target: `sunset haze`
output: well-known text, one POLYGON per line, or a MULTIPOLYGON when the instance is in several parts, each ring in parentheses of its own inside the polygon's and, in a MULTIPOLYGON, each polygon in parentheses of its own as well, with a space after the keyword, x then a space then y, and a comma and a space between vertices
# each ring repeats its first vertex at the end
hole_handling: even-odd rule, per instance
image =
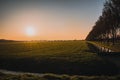
POLYGON ((102 13, 103 6, 104 2, 104 0, 61 0, 0 0, 0 39, 20 40, 73 40, 75 39, 80 40, 85 39, 87 35, 92 28, 95 22, 102 13), (29 28, 27 27, 31 27, 35 30, 30 30, 30 32, 26 33, 26 28, 29 28), (32 36, 28 36, 31 35, 31 31, 32 32, 32 36))

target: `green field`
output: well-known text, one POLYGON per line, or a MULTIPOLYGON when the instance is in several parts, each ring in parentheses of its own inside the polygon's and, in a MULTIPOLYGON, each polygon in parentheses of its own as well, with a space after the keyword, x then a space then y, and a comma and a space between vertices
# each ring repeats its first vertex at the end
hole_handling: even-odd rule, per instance
POLYGON ((85 41, 33 41, 29 42, 0 42, 0 68, 3 69, 11 70, 16 71, 30 72, 45 73, 65 74, 74 75, 112 75, 117 74, 117 70, 116 66, 112 63, 106 60, 99 56, 92 50, 91 51, 92 46, 91 46, 85 41))

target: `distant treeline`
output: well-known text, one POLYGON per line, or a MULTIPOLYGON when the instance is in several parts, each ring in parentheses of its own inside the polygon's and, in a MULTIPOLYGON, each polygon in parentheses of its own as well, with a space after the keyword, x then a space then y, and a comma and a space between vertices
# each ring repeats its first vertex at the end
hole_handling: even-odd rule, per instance
POLYGON ((64 41, 83 41, 81 40, 10 40, 4 39, 0 39, 0 42, 57 42, 61 41, 59 42, 64 41))
POLYGON ((119 40, 120 40, 120 0, 106 0, 106 2, 105 2, 102 14, 96 22, 94 26, 93 27, 93 28, 90 32, 86 38, 86 40, 97 41, 108 42, 112 42, 113 44, 119 40))
POLYGON ((12 40, 0 39, 0 42, 14 42, 14 40, 12 40))

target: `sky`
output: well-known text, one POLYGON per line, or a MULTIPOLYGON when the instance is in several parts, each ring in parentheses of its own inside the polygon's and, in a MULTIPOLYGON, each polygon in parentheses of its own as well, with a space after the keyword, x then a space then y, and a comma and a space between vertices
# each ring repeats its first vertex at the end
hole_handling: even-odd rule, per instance
POLYGON ((87 35, 90 31, 100 15, 102 14, 103 5, 105 2, 105 0, 0 0, 0 39, 20 40, 72 40, 76 39, 77 40, 81 40, 85 39, 87 35))

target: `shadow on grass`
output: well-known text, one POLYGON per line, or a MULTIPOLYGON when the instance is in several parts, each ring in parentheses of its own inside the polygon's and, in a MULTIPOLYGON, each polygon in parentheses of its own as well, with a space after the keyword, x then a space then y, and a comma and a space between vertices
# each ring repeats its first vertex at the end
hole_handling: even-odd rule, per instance
MULTIPOLYGON (((119 74, 119 70, 116 64, 106 59, 105 60, 105 56, 120 56, 120 53, 118 52, 104 52, 102 51, 97 47, 93 44, 91 43, 87 43, 88 47, 89 47, 90 51, 96 53, 99 57, 103 59, 106 64, 107 65, 103 67, 109 67, 104 71, 108 71, 109 74, 109 72, 114 75, 115 74, 119 74)), ((104 68, 102 69, 101 67, 101 70, 104 70, 104 68)))
POLYGON ((49 73, 62 74, 77 75, 75 74, 80 75, 113 75, 117 74, 117 69, 115 65, 107 61, 102 62, 100 61, 94 61, 93 63, 91 62, 87 64, 78 62, 71 62, 59 60, 53 60, 45 59, 38 61, 35 60, 31 58, 27 59, 10 59, 10 58, 6 60, 7 59, 2 59, 1 57, 0 62, 0 68, 5 69, 16 71, 29 72, 45 73, 49 73))

